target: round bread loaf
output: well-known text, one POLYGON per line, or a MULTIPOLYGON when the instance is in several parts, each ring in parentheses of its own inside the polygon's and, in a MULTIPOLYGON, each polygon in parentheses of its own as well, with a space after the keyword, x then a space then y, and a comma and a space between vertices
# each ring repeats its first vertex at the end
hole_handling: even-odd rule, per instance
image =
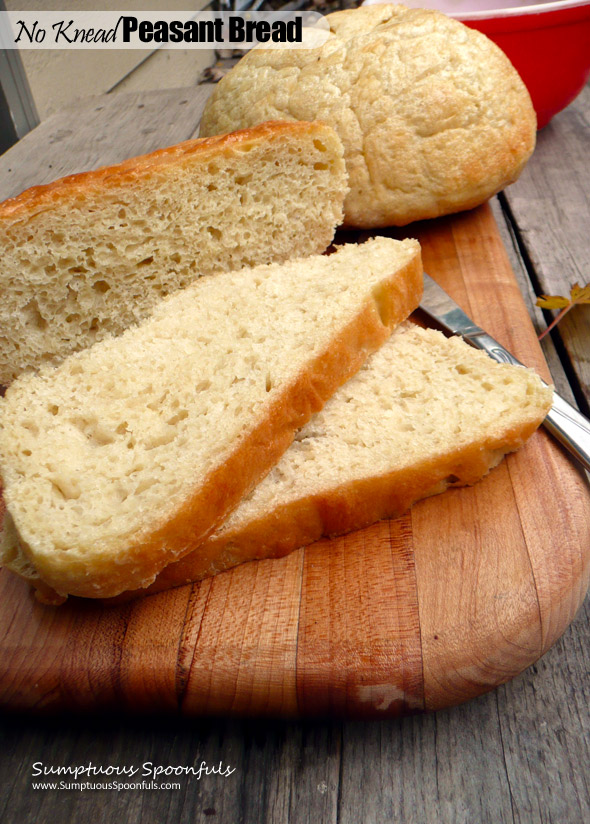
POLYGON ((269 120, 322 120, 335 128, 344 144, 350 191, 345 203, 345 226, 367 228, 399 225, 475 207, 516 179, 534 148, 537 122, 528 91, 505 54, 485 36, 438 12, 393 5, 376 5, 327 15, 332 34, 323 47, 305 50, 253 49, 218 84, 207 104, 201 124, 201 134, 206 136, 248 127, 269 120))

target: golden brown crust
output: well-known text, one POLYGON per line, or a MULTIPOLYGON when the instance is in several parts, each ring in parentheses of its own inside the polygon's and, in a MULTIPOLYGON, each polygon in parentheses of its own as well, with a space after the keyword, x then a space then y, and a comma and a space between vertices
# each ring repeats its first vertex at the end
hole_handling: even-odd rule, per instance
POLYGON ((222 79, 207 102, 201 122, 201 134, 206 135, 255 124, 271 118, 321 120, 335 128, 343 142, 351 189, 345 201, 345 226, 363 228, 386 227, 451 213, 478 205, 517 178, 534 148, 537 120, 527 89, 505 54, 484 35, 436 11, 383 4, 342 11, 327 15, 332 35, 321 48, 310 50, 252 50, 222 79))
POLYGON ((53 206, 58 202, 83 196, 96 188, 126 188, 142 177, 164 168, 178 164, 184 158, 200 155, 205 163, 208 158, 231 152, 235 147, 253 141, 264 141, 295 131, 303 133, 325 124, 302 122, 273 121, 250 128, 243 129, 229 134, 190 140, 126 160, 121 163, 67 176, 48 184, 31 187, 17 196, 0 203, 0 220, 15 221, 53 206))
POLYGON ((200 580, 250 560, 281 557, 298 548, 309 545, 323 537, 340 535, 369 525, 379 520, 398 517, 419 500, 443 492, 451 486, 472 485, 482 478, 508 453, 519 449, 542 422, 541 418, 525 427, 516 427, 496 438, 455 450, 412 468, 347 483, 317 495, 304 497, 280 508, 234 532, 224 531, 218 536, 213 536, 194 552, 165 568, 143 593, 138 591, 125 593, 116 600, 120 602, 200 580))
MULTIPOLYGON (((316 357, 307 370, 279 397, 260 424, 246 436, 228 460, 199 485, 198 491, 178 512, 157 531, 146 536, 129 549, 123 562, 100 569, 96 566, 89 581, 80 580, 80 570, 69 558, 67 565, 57 564, 55 555, 46 569, 35 558, 35 565, 45 584, 53 587, 58 594, 69 594, 95 598, 108 598, 128 589, 147 587, 171 559, 181 558, 205 540, 247 493, 265 474, 289 446, 296 430, 309 420, 312 414, 319 410, 336 389, 357 371, 369 355, 383 344, 395 326, 407 317, 418 306, 422 292, 422 266, 419 251, 410 262, 387 281, 383 281, 378 295, 366 305, 325 351, 316 357)), ((27 556, 27 548, 23 544, 22 549, 27 556)))

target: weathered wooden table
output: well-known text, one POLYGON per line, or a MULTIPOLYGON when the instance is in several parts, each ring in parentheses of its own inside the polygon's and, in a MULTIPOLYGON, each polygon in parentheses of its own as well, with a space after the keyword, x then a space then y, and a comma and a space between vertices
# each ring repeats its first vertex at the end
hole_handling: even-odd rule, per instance
MULTIPOLYGON (((590 618, 587 601, 566 633, 539 662, 514 680, 469 703, 434 714, 375 722, 328 721, 194 720, 168 718, 82 715, 52 718, 6 715, 3 719, 0 818, 8 822, 75 822, 88 818, 134 822, 218 821, 223 822, 398 822, 422 824, 472 822, 561 822, 572 824, 590 821, 590 618), (78 781, 145 781, 144 789, 112 790, 34 789, 32 783, 41 767, 100 765, 103 769, 145 764, 178 767, 203 763, 221 773, 189 777, 171 774, 157 776, 157 781, 178 782, 180 789, 149 789, 153 774, 147 766, 144 775, 79 776, 78 781)), ((540 134, 536 151, 520 180, 491 205, 536 328, 541 331, 548 321, 534 305, 536 293, 567 293, 572 283, 590 281, 590 92, 590 87, 540 134)), ((8 197, 28 186, 185 139, 196 133, 205 90, 200 88, 135 95, 113 96, 86 101, 48 120, 0 159, 0 198, 8 197)), ((590 306, 575 308, 542 344, 556 387, 587 414, 590 409, 590 306)))

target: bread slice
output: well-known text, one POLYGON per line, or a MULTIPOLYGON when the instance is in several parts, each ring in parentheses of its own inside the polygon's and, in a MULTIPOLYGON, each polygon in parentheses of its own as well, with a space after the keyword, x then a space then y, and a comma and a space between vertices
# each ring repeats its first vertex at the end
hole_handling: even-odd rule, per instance
POLYGON ((0 384, 7 384, 22 371, 49 362, 55 365, 67 355, 144 319, 161 298, 203 275, 323 252, 331 242, 336 226, 342 222, 342 206, 348 187, 341 142, 332 129, 320 123, 273 123, 212 139, 190 141, 118 164, 30 189, 0 205, 0 293, 0 384))
POLYGON ((290 445, 295 432, 364 361, 419 303, 423 284, 419 243, 379 238, 360 245, 342 246, 335 254, 252 268, 200 280, 162 302, 142 325, 69 357, 61 366, 13 381, 0 405, 0 468, 8 517, 2 563, 32 579, 37 577, 61 596, 105 597, 149 585, 161 569, 201 544, 290 445))
POLYGON ((147 592, 153 592, 206 577, 247 560, 282 556, 323 536, 345 533, 384 518, 396 518, 417 500, 445 491, 447 487, 474 484, 499 462, 505 454, 519 448, 543 420, 552 403, 552 390, 531 370, 497 363, 456 337, 446 339, 440 332, 424 329, 404 323, 349 382, 339 389, 318 414, 297 434, 293 444, 267 476, 199 549, 163 570, 147 592))

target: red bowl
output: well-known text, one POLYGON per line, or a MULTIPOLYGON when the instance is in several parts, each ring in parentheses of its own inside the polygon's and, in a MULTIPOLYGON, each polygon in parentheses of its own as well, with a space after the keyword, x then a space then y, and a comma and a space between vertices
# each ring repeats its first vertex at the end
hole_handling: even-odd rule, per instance
MULTIPOLYGON (((539 0, 533 5, 526 5, 532 0, 521 0, 520 5, 514 5, 519 0, 398 0, 405 5, 413 7, 435 8, 482 32, 503 49, 519 73, 528 88, 537 114, 538 128, 545 126, 555 114, 567 106, 582 89, 590 73, 590 0, 539 0)), ((364 5, 385 2, 389 0, 364 0, 364 5)))
POLYGON ((548 2, 526 7, 457 13, 455 16, 467 25, 482 32, 499 45, 507 55, 521 76, 529 91, 536 111, 539 129, 546 125, 554 115, 563 109, 579 94, 590 74, 590 0, 562 0, 557 2, 548 2))

